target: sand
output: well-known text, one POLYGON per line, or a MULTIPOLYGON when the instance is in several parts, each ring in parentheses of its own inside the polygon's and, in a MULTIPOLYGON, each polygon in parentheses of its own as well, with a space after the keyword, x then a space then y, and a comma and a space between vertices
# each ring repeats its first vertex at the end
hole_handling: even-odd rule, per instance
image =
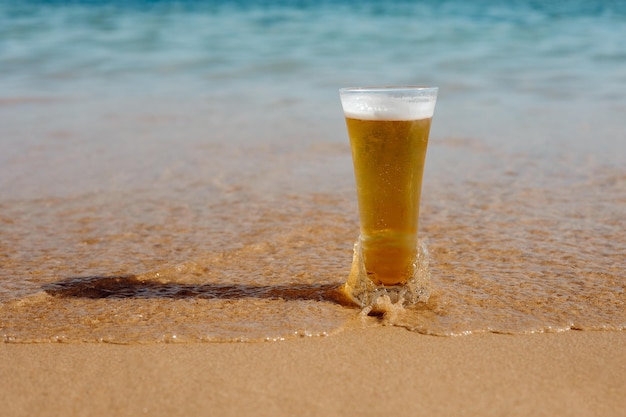
POLYGON ((517 335, 488 334, 453 337, 426 336, 391 327, 374 327, 363 329, 349 329, 327 337, 294 339, 280 342, 121 345, 95 344, 0 344, 0 415, 5 416, 209 416, 308 416, 383 415, 486 416, 624 416, 626 403, 626 332, 569 332, 553 334, 517 335))

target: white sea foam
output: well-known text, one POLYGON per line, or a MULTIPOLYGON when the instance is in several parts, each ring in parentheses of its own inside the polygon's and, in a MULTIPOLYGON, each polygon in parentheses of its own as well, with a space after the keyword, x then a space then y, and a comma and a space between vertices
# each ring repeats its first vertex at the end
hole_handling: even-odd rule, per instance
POLYGON ((427 94, 400 94, 396 91, 387 93, 385 92, 377 92, 373 94, 369 91, 349 91, 341 93, 341 100, 345 116, 365 120, 415 120, 429 118, 433 116, 436 100, 436 90, 427 94))

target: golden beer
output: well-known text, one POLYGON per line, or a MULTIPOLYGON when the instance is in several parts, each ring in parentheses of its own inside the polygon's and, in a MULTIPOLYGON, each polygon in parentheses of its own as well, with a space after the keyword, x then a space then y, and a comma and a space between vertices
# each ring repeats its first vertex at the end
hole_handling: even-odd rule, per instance
POLYGON ((350 139, 356 180, 361 228, 361 247, 364 265, 369 278, 377 285, 395 285, 405 283, 412 275, 417 252, 417 236, 420 198, 424 165, 428 141, 431 119, 427 118, 418 120, 364 120, 346 117, 347 127, 350 139))
POLYGON ((352 270, 345 288, 351 298, 361 304, 373 300, 367 293, 382 287, 388 290, 394 289, 396 295, 404 300, 414 301, 416 297, 407 293, 404 289, 419 290, 420 279, 417 275, 418 241, 417 236, 421 187, 430 128, 437 95, 437 88, 419 87, 366 87, 340 89, 340 95, 351 146, 357 190, 360 219, 360 237, 355 249, 352 270))

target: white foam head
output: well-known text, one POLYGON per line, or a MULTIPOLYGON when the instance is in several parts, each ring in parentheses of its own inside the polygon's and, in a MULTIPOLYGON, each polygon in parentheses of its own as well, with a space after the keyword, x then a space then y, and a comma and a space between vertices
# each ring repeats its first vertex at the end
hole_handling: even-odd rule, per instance
POLYGON ((419 87, 385 87, 383 88, 348 88, 340 89, 340 94, 344 116, 364 120, 417 120, 433 117, 438 88, 419 87))

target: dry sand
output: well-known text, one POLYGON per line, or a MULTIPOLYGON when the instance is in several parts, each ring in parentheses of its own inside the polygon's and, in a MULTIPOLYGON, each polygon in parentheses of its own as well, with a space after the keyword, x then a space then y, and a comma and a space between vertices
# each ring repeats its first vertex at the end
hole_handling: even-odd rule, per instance
POLYGON ((490 334, 443 338, 420 335, 392 327, 347 330, 329 337, 296 339, 281 342, 125 345, 89 344, 0 344, 0 416, 209 416, 305 416, 396 415, 465 416, 625 416, 626 409, 626 332, 576 332, 517 336, 490 334))

